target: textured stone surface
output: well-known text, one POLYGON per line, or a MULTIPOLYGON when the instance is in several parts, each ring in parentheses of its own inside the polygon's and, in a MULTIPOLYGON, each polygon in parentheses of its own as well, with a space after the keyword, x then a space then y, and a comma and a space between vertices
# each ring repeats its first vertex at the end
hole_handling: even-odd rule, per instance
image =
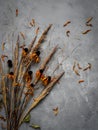
MULTIPOLYGON (((49 96, 35 109, 31 113, 32 117, 30 123, 35 123, 40 125, 43 130, 98 130, 98 1, 96 0, 14 0, 0 0, 0 44, 2 40, 6 42, 6 50, 7 48, 10 55, 10 49, 9 47, 12 42, 15 43, 16 37, 19 31, 24 32, 26 39, 25 41, 28 45, 33 38, 35 29, 33 28, 29 28, 28 24, 33 17, 36 20, 37 24, 40 28, 39 36, 47 25, 51 23, 54 24, 47 38, 47 40, 42 47, 42 56, 47 55, 51 48, 57 44, 59 44, 59 49, 50 64, 50 68, 47 72, 48 74, 52 74, 52 70, 54 69, 56 64, 63 62, 59 69, 55 74, 60 72, 62 70, 66 71, 64 77, 60 80, 60 84, 57 84, 51 92, 49 96), (79 62, 82 67, 86 67, 88 63, 92 63, 92 69, 85 72, 81 71, 80 74, 80 78, 74 74, 72 68, 74 61, 79 62), (87 34, 88 35, 83 35, 81 32, 89 28, 85 26, 85 21, 89 16, 93 16, 92 25, 93 23, 92 31, 87 34), (56 118, 53 113, 52 109, 58 106, 59 110, 59 113, 56 118), (66 20, 71 20, 71 24, 64 28, 62 26, 66 20), (15 18, 15 11, 17 7, 19 10, 19 16, 15 18), (84 79, 85 81, 84 83, 78 84, 78 79, 84 79), (66 30, 70 30, 70 37, 66 37, 66 30), (50 45, 49 43, 50 40, 50 45)), ((33 130, 27 124, 23 124, 19 130, 33 130)), ((23 42, 21 38, 21 43, 23 42)))

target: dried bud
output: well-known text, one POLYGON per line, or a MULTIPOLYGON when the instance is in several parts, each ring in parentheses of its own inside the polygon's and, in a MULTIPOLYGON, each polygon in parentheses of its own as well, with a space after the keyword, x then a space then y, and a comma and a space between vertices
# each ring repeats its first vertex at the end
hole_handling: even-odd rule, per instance
POLYGON ((24 48, 24 51, 27 52, 28 52, 28 48, 24 48))
POLYGON ((12 60, 8 60, 7 63, 8 67, 11 68, 13 67, 12 60))
POLYGON ((44 70, 42 69, 39 70, 41 74, 42 74, 44 70))
POLYGON ((40 54, 40 51, 36 51, 37 56, 41 55, 40 54))
POLYGON ((32 71, 28 71, 28 74, 31 76, 33 72, 32 71))
POLYGON ((32 83, 29 85, 32 87, 36 86, 32 83))

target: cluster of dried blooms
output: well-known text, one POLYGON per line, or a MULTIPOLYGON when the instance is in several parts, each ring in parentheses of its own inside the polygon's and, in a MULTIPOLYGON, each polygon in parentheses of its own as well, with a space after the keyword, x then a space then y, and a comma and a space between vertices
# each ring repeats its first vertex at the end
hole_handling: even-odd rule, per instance
MULTIPOLYGON (((0 119, 7 122, 6 123, 7 130, 18 130, 19 126, 24 122, 29 122, 30 115, 30 111, 44 98, 48 95, 51 90, 58 80, 63 76, 64 72, 63 72, 58 75, 54 77, 52 77, 49 75, 45 75, 45 73, 44 73, 47 67, 48 62, 49 62, 56 51, 57 50, 57 46, 53 48, 53 49, 47 57, 43 61, 41 65, 34 75, 32 69, 31 71, 31 67, 33 64, 38 64, 40 61, 40 47, 41 43, 43 43, 48 33, 48 32, 52 26, 53 25, 49 25, 46 30, 45 29, 38 41, 34 46, 34 44, 36 40, 39 28, 36 31, 36 35, 28 47, 22 46, 20 46, 20 37, 21 35, 25 40, 25 37, 23 33, 21 32, 20 31, 20 36, 18 35, 17 40, 14 51, 13 58, 11 59, 7 56, 3 54, 0 59, 0 70, 1 80, 0 85, 3 102, 3 104, 5 111, 5 117, 1 115, 0 114, 0 119), (37 92, 37 87, 36 87, 39 81, 42 83, 43 87, 43 89, 36 98, 34 98, 34 94, 36 90, 37 92), (4 70, 4 64, 6 64, 8 69, 8 70, 6 73, 4 70), (34 99, 31 104, 29 108, 27 108, 28 104, 31 99, 34 99), (21 53, 20 55, 20 51, 22 49, 21 53)), ((32 125, 33 128, 38 128, 40 127, 36 125, 32 125)), ((16 10, 16 16, 18 16, 18 10, 16 10)), ((55 111, 57 115, 57 113, 58 107, 55 111)), ((4 43, 3 45, 2 50, 4 50, 4 43)))

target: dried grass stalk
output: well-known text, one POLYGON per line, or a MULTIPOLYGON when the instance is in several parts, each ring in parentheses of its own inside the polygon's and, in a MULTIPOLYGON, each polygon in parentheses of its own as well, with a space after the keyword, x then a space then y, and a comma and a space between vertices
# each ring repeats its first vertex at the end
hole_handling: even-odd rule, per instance
POLYGON ((53 49, 49 55, 45 60, 41 66, 40 69, 44 69, 51 58, 56 51, 58 46, 57 44, 53 49))
POLYGON ((21 124, 23 121, 23 120, 26 116, 26 114, 27 116, 29 112, 38 105, 39 102, 47 96, 53 87, 57 82, 64 74, 64 72, 63 72, 57 76, 55 77, 57 78, 53 79, 53 81, 44 89, 42 91, 36 99, 35 101, 34 99, 34 101, 25 113, 24 112, 20 119, 19 124, 20 126, 21 124))
POLYGON ((38 50, 40 45, 43 41, 43 39, 44 41, 48 32, 52 26, 52 24, 50 24, 47 28, 42 34, 34 48, 33 47, 32 52, 38 50))

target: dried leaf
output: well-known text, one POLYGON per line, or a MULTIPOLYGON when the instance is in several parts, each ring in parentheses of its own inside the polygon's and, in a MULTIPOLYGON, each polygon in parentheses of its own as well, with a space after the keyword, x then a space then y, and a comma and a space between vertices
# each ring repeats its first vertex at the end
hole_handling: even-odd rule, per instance
POLYGON ((23 122, 28 123, 30 122, 31 114, 30 116, 30 112, 24 119, 23 122))
POLYGON ((59 111, 58 107, 57 107, 53 109, 54 115, 57 116, 59 111))
POLYGON ((36 124, 33 124, 29 126, 35 129, 41 129, 41 127, 40 126, 36 124))

